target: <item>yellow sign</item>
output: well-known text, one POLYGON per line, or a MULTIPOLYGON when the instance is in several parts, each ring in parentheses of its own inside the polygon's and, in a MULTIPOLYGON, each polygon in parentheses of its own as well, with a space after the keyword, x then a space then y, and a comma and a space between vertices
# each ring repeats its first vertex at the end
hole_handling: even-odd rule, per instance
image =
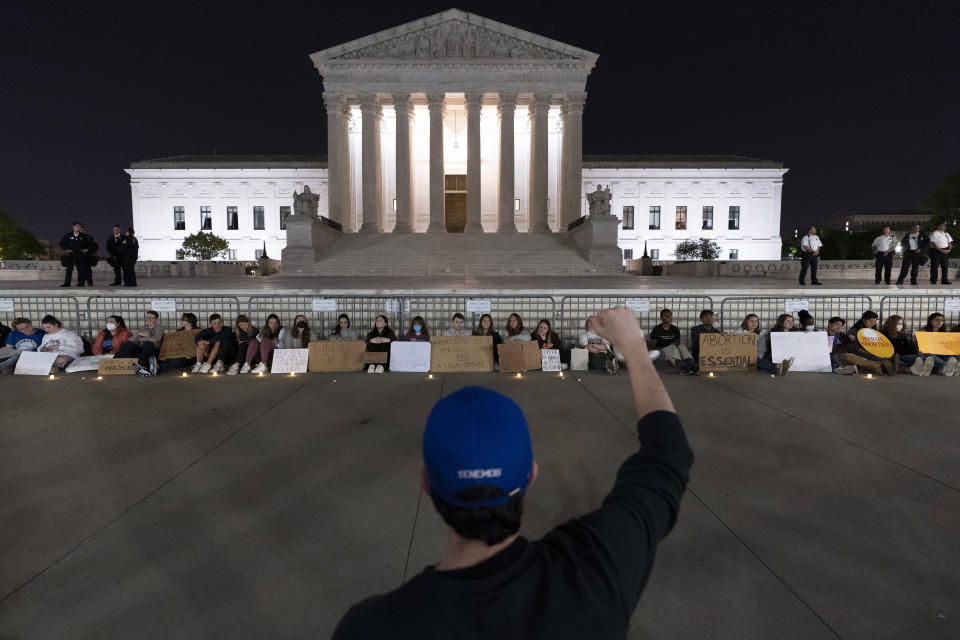
POLYGON ((915 332, 920 352, 925 354, 948 355, 960 355, 960 332, 915 332))
POLYGON ((859 344, 867 351, 873 355, 882 358, 888 358, 894 356, 894 347, 888 338, 881 333, 873 329, 865 328, 859 330, 857 337, 859 344))

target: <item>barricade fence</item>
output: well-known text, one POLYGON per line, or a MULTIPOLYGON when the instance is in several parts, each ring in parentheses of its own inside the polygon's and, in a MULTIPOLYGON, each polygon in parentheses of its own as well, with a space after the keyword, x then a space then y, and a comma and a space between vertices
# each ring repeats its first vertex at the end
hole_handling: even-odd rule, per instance
POLYGON ((378 314, 386 316, 390 327, 399 334, 402 323, 403 302, 401 298, 386 296, 315 296, 301 295, 293 296, 278 294, 274 295, 250 296, 246 311, 256 327, 265 327, 267 315, 275 314, 279 317, 282 325, 289 328, 293 326, 295 317, 299 315, 304 315, 310 328, 312 339, 327 340, 338 326, 337 321, 338 316, 343 313, 348 314, 350 321, 350 327, 356 331, 359 338, 363 339, 373 325, 378 314))
POLYGON ((476 329, 482 316, 486 311, 480 310, 470 311, 470 309, 486 309, 488 303, 494 330, 505 330, 508 318, 513 312, 519 315, 525 331, 533 331, 541 319, 548 319, 556 332, 560 330, 556 327, 556 304, 554 298, 548 295, 486 296, 424 295, 405 297, 403 332, 409 331, 411 319, 420 315, 425 321, 432 335, 438 335, 452 326, 452 316, 458 312, 465 316, 465 328, 469 331, 476 329))
POLYGON ((929 296, 925 295, 903 296, 885 296, 881 300, 879 313, 882 321, 891 315, 899 315, 903 317, 909 329, 916 331, 922 330, 926 324, 929 316, 936 312, 943 313, 945 320, 945 328, 949 330, 960 323, 960 292, 955 296, 943 295, 929 296))
POLYGON ((558 331, 566 346, 574 346, 585 329, 586 320, 600 310, 614 306, 627 306, 634 309, 637 314, 641 328, 647 333, 660 323, 660 312, 664 309, 670 309, 672 316, 672 323, 683 330, 683 341, 689 343, 689 329, 699 323, 699 314, 704 310, 715 310, 712 298, 708 296, 662 295, 646 296, 599 296, 569 296, 562 299, 560 307, 561 327, 558 331))
POLYGON ((864 311, 870 310, 873 306, 871 298, 865 295, 857 296, 808 296, 801 298, 766 296, 727 297, 722 300, 719 317, 715 323, 724 331, 738 331, 744 318, 748 314, 756 314, 759 318, 760 328, 769 329, 773 327, 779 315, 789 313, 796 318, 799 308, 805 308, 814 318, 816 328, 825 330, 829 318, 836 316, 843 317, 849 327, 859 320, 864 311))
POLYGON ((12 329, 14 320, 19 317, 30 319, 34 327, 39 328, 43 317, 49 314, 59 318, 64 328, 80 331, 81 323, 80 307, 77 299, 71 296, 0 296, 0 322, 12 329))
POLYGON ((232 325, 241 308, 238 297, 215 295, 198 295, 174 296, 92 296, 87 300, 86 323, 86 337, 93 338, 105 324, 106 317, 112 315, 121 315, 130 330, 143 325, 145 312, 153 309, 159 313, 159 323, 168 331, 179 328, 179 318, 184 313, 192 313, 197 316, 199 329, 208 326, 208 316, 218 312, 223 318, 225 324, 232 325))

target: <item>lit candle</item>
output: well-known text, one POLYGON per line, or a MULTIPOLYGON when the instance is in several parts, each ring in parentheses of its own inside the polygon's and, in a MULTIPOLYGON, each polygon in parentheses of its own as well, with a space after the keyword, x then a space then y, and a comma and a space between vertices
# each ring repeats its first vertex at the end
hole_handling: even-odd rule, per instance
POLYGON ((102 381, 103 379, 103 377, 101 376, 99 376, 95 379, 98 381, 102 381))
POLYGON ((708 377, 714 377, 714 372, 709 372, 708 375, 708 377))
POLYGON ((562 371, 558 373, 558 377, 561 378, 565 377, 564 376, 563 372, 562 371))
POLYGON ((429 374, 427 378, 432 380, 434 377, 434 375, 433 374, 429 374))
POLYGON ((187 372, 183 372, 182 374, 182 378, 183 376, 184 378, 188 377, 188 373, 187 372))
MULTIPOLYGON (((866 376, 867 379, 871 379, 873 378, 872 373, 868 373, 866 376)), ((51 377, 52 379, 52 376, 51 377)))
POLYGON ((262 372, 258 372, 258 377, 262 377, 264 376, 264 372, 260 371, 262 372))
POLYGON ((55 379, 55 375, 51 374, 50 376, 49 374, 49 380, 53 380, 55 379))
POLYGON ((517 378, 519 379, 522 378, 522 374, 519 372, 517 372, 516 377, 517 378))
POLYGON ((214 377, 215 377, 219 374, 215 371, 213 371, 211 375, 214 377))
POLYGON ((293 372, 289 373, 290 377, 295 377, 295 373, 293 372))

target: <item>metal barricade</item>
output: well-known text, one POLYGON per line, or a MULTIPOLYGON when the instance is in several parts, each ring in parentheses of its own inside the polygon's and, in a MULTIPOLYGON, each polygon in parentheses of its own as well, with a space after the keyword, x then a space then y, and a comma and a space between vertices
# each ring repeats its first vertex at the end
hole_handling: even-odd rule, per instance
POLYGON ((223 317, 224 324, 232 326, 241 309, 238 298, 232 296, 210 295, 158 295, 149 297, 143 296, 91 296, 87 302, 87 332, 89 336, 95 335, 103 325, 107 316, 115 314, 121 315, 130 329, 141 326, 145 312, 152 309, 159 313, 159 323, 167 330, 179 329, 179 319, 182 314, 190 312, 197 316, 199 329, 207 326, 209 314, 218 313, 223 317), (158 309, 154 309, 154 300, 174 301, 175 311, 164 310, 164 306, 158 303, 158 309))
POLYGON ((923 329, 930 314, 938 312, 944 315, 947 330, 960 324, 960 311, 956 310, 960 305, 960 293, 954 296, 943 295, 886 296, 881 299, 880 308, 881 322, 891 315, 900 315, 905 319, 908 329, 916 331, 923 329), (954 310, 947 311, 947 299, 952 299, 958 301, 950 305, 954 310))
MULTIPOLYGON (((741 296, 723 298, 720 307, 720 316, 715 324, 728 331, 739 330, 744 317, 749 314, 757 314, 762 329, 768 330, 774 326, 778 316, 786 312, 788 300, 806 300, 807 309, 814 319, 816 328, 824 330, 830 317, 838 316, 844 319, 848 328, 861 318, 863 312, 872 309, 872 301, 869 296, 859 295, 857 296, 779 296, 741 296)), ((796 315, 796 311, 790 311, 791 315, 796 315)))
MULTIPOLYGON (((360 296, 288 295, 268 295, 251 296, 247 303, 248 314, 256 327, 264 326, 268 315, 272 313, 278 315, 284 326, 291 327, 296 316, 301 314, 305 316, 310 327, 312 339, 327 340, 337 326, 337 318, 342 312, 350 317, 350 326, 357 332, 359 339, 364 339, 373 326, 378 315, 385 315, 388 319, 388 324, 400 335, 402 324, 403 303, 401 298, 390 296, 360 296), (335 301, 335 311, 313 311, 313 300, 335 301)), ((317 305, 324 306, 324 302, 317 305)))
POLYGON ((504 329, 509 315, 513 313, 520 315, 525 330, 532 331, 540 319, 549 319, 555 331, 559 331, 557 325, 556 304, 554 298, 548 295, 516 295, 512 296, 462 295, 421 295, 405 297, 404 320, 403 332, 407 332, 411 319, 418 315, 423 317, 432 335, 438 335, 452 326, 452 315, 460 311, 465 317, 465 328, 471 331, 476 329, 483 312, 467 313, 467 300, 489 301, 493 326, 497 331, 504 329))
POLYGON ((670 309, 673 315, 672 321, 674 325, 680 328, 685 341, 689 340, 689 329, 699 323, 699 315, 702 310, 713 310, 713 299, 708 296, 660 295, 644 296, 604 295, 594 296, 570 296, 562 298, 560 311, 562 328, 561 337, 567 346, 574 346, 585 329, 586 319, 600 310, 616 306, 628 306, 628 299, 636 312, 642 329, 647 333, 660 323, 659 313, 664 309, 670 309))
POLYGON ((30 319, 34 327, 39 329, 43 317, 48 314, 57 317, 61 322, 63 327, 81 335, 83 330, 79 304, 76 298, 72 296, 0 296, 0 321, 12 329, 14 318, 23 317, 30 319))

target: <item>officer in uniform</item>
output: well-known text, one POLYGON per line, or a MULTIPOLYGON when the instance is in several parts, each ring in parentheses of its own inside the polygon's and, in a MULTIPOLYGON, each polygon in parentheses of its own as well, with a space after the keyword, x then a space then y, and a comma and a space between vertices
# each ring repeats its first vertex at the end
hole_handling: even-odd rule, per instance
POLYGON ((79 222, 74 222, 72 232, 66 234, 60 241, 59 246, 66 253, 61 261, 66 270, 65 282, 60 286, 65 287, 70 287, 74 268, 77 270, 78 286, 83 287, 86 283, 93 287, 91 263, 98 247, 94 239, 89 235, 83 232, 83 225, 79 222))

